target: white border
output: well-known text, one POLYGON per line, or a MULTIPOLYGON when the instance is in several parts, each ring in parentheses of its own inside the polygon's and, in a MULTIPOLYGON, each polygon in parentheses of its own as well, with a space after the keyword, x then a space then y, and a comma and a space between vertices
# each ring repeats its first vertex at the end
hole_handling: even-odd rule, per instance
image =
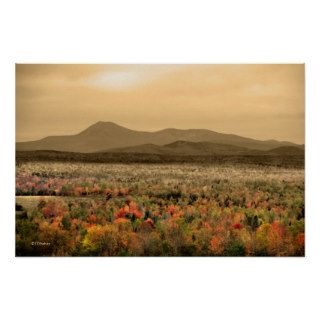
POLYGON ((320 286, 320 235, 319 231, 320 219, 318 200, 319 194, 319 104, 320 73, 318 37, 319 23, 317 1, 250 1, 172 1, 61 1, 10 1, 0 3, 0 83, 1 183, 0 242, 1 268, 0 277, 1 319, 50 319, 67 318, 94 319, 101 316, 113 319, 131 318, 144 319, 176 318, 181 319, 207 319, 215 316, 219 319, 319 318, 320 314, 317 304, 318 296, 311 291, 320 286), (23 62, 100 63, 306 63, 306 172, 307 258, 224 258, 220 259, 194 258, 71 259, 67 258, 19 259, 14 257, 14 152, 15 131, 14 89, 15 85, 14 64, 23 62))

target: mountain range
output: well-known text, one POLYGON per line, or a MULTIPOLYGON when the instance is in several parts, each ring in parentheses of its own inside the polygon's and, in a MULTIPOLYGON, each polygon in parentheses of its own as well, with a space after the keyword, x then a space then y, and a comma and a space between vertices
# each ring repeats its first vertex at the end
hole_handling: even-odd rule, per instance
POLYGON ((285 141, 267 140, 263 141, 239 136, 237 135, 220 133, 205 129, 190 129, 186 130, 170 128, 154 132, 136 131, 123 127, 111 122, 103 122, 99 121, 86 129, 75 135, 56 136, 49 136, 39 140, 26 142, 16 142, 16 151, 54 150, 61 151, 87 153, 99 152, 126 153, 169 154, 199 155, 222 154, 264 154, 262 153, 300 155, 304 153, 304 145, 300 145, 285 141))

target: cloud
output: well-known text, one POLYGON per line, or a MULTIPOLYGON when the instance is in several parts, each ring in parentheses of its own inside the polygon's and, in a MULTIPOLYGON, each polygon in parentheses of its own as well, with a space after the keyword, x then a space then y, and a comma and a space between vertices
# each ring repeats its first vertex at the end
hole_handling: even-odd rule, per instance
POLYGON ((141 82, 143 78, 143 74, 139 74, 139 72, 124 72, 118 71, 120 72, 116 72, 102 73, 89 80, 87 83, 90 85, 91 84, 98 87, 105 88, 105 87, 113 89, 120 89, 118 90, 124 89, 128 87, 131 87, 141 82))
POLYGON ((137 87, 137 86, 150 85, 150 83, 159 79, 169 73, 174 72, 180 68, 182 68, 177 65, 114 65, 107 68, 103 71, 93 75, 87 79, 83 79, 82 84, 87 85, 102 89, 109 90, 122 90, 131 89, 137 87))
POLYGON ((133 129, 151 131, 170 127, 183 128, 204 128, 263 139, 289 140, 303 143, 304 139, 304 94, 304 65, 298 65, 17 65, 16 80, 16 119, 17 137, 18 141, 38 139, 48 135, 77 133, 96 121, 112 121, 133 129))

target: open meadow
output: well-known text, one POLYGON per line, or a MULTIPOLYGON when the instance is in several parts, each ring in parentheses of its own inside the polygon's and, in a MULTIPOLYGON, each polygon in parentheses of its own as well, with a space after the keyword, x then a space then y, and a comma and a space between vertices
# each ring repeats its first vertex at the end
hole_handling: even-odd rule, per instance
POLYGON ((200 164, 176 163, 164 164, 131 164, 56 162, 42 162, 31 161, 17 163, 16 170, 16 256, 304 256, 304 169, 299 167, 290 167, 262 166, 251 164, 200 164))

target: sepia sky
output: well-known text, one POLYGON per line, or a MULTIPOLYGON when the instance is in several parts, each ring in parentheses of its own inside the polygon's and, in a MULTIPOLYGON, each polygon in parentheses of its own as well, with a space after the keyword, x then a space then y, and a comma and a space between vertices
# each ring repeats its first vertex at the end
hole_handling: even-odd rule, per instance
POLYGON ((304 143, 304 64, 256 65, 100 65, 16 64, 16 141, 36 140, 49 135, 64 135, 78 133, 97 121, 111 121, 131 129, 149 131, 171 128, 187 129, 192 128, 204 128, 224 133, 232 133, 261 140, 272 139, 304 143))

